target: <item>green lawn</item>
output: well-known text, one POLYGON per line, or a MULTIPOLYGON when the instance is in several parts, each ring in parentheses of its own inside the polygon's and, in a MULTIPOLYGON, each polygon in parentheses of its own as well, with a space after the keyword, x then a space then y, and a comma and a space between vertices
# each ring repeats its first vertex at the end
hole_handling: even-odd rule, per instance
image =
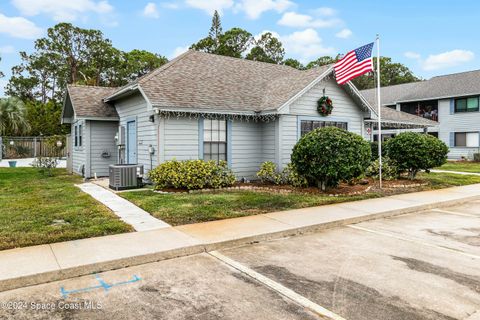
MULTIPOLYGON (((152 191, 137 191, 133 192, 120 193, 123 197, 131 201, 158 218, 163 220, 172 225, 179 225, 252 215, 276 211, 300 208, 379 197, 384 194, 374 192, 361 195, 333 197, 323 194, 277 194, 248 191, 205 193, 199 193, 159 194, 152 191)), ((480 176, 464 176, 452 174, 434 173, 427 174, 421 173, 417 179, 429 181, 431 185, 421 188, 422 190, 442 188, 476 183, 480 183, 480 176)))
POLYGON ((326 195, 298 194, 280 194, 261 192, 247 191, 243 191, 210 193, 197 193, 159 194, 152 191, 143 191, 120 193, 124 198, 136 204, 156 217, 172 225, 179 225, 223 219, 246 216, 276 211, 323 205, 328 204, 362 199, 376 197, 377 195, 373 193, 366 195, 347 197, 330 197, 326 195))
POLYGON ((480 162, 474 162, 458 161, 456 162, 452 161, 447 162, 447 163, 440 167, 436 168, 437 169, 452 171, 467 172, 480 173, 480 162))
POLYGON ((132 231, 131 227, 121 221, 105 207, 86 194, 73 185, 82 181, 80 177, 66 174, 65 169, 55 169, 55 177, 46 177, 42 175, 34 168, 0 168, 0 250, 12 248, 106 235, 132 231), (67 223, 55 225, 54 220, 62 220, 67 223))

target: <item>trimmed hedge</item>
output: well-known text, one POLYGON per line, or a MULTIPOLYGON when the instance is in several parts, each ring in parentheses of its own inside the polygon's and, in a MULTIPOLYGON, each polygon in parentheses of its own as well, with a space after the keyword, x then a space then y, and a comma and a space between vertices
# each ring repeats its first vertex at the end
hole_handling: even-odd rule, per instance
POLYGON ((261 164, 260 170, 256 174, 262 182, 266 183, 270 183, 278 185, 290 185, 294 187, 304 187, 308 186, 308 182, 304 177, 299 175, 294 168, 292 164, 288 164, 282 171, 278 173, 276 164, 270 161, 268 161, 261 164))
POLYGON ((385 145, 386 151, 389 158, 397 163, 398 168, 402 171, 408 172, 409 178, 413 180, 418 172, 422 169, 429 173, 429 169, 442 165, 446 162, 449 149, 446 144, 434 136, 427 134, 412 132, 404 132, 388 140, 385 145))
POLYGON ((336 127, 326 127, 311 131, 300 139, 294 147, 291 157, 292 164, 298 174, 306 178, 309 184, 317 186, 323 190, 327 187, 336 187, 341 180, 347 181, 356 178, 365 173, 366 168, 369 166, 371 159, 371 151, 370 144, 359 135, 336 127))
POLYGON ((233 185, 236 179, 234 174, 228 167, 225 161, 217 162, 213 160, 208 161, 200 160, 194 160, 180 161, 172 160, 163 163, 148 173, 149 178, 154 184, 154 189, 170 188, 191 190, 195 189, 214 188, 228 187, 233 185))
MULTIPOLYGON (((382 180, 396 180, 399 176, 399 170, 397 164, 388 157, 382 157, 382 180)), ((379 172, 380 166, 378 157, 377 155, 377 159, 372 162, 366 171, 366 175, 371 177, 374 179, 379 179, 379 172)))

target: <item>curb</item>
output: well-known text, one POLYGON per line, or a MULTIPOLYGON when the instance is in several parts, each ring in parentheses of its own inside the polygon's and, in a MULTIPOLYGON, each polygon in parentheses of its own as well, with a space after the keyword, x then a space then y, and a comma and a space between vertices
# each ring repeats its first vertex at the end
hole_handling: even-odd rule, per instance
POLYGON ((479 195, 452 200, 440 201, 430 204, 419 205, 401 209, 380 212, 356 217, 299 227, 294 227, 284 230, 264 233, 256 235, 229 240, 207 243, 201 243, 189 246, 136 256, 132 256, 119 259, 95 263, 64 269, 55 270, 36 274, 0 280, 0 292, 14 289, 57 281, 133 266, 202 253, 207 252, 241 246, 248 244, 311 233, 324 230, 367 221, 377 219, 386 218, 419 211, 423 211, 440 207, 461 204, 473 200, 480 199, 479 195))
POLYGON ((279 231, 261 234, 253 236, 218 242, 215 242, 204 244, 205 252, 227 249, 244 245, 294 236, 313 233, 325 230, 368 221, 373 220, 392 217, 405 214, 433 209, 444 206, 450 206, 460 204, 474 200, 480 199, 480 196, 471 196, 460 199, 450 200, 436 202, 435 204, 420 205, 412 207, 381 212, 379 213, 367 214, 362 216, 332 221, 323 223, 300 227, 294 227, 290 229, 279 231))

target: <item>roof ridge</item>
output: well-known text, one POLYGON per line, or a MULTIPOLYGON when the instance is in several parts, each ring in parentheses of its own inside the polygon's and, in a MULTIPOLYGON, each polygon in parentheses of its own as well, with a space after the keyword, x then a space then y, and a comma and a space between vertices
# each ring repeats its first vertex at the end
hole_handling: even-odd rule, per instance
POLYGON ((281 67, 285 69, 291 69, 297 71, 303 71, 287 65, 281 64, 272 63, 254 60, 247 59, 242 57, 243 58, 240 58, 229 56, 219 54, 211 53, 204 52, 191 49, 188 51, 193 51, 194 53, 198 53, 198 54, 215 56, 221 58, 228 60, 243 61, 247 63, 267 65, 279 67, 281 67))
POLYGON ((149 79, 159 73, 167 69, 176 64, 176 63, 192 53, 194 50, 190 49, 176 57, 167 63, 148 73, 143 76, 138 78, 131 82, 127 84, 127 86, 131 84, 132 83, 139 83, 140 81, 144 81, 149 79))
POLYGON ((449 74, 435 76, 429 79, 430 80, 437 78, 446 77, 454 75, 464 74, 467 73, 480 72, 480 69, 475 69, 477 70, 473 70, 457 72, 449 74))
MULTIPOLYGON (((416 84, 420 83, 424 83, 430 80, 430 79, 426 80, 422 80, 410 82, 403 83, 386 86, 382 86, 381 89, 396 87, 406 85, 416 84)), ((375 87, 373 88, 372 88, 360 90, 360 92, 365 92, 371 90, 376 90, 377 88, 375 87)))
POLYGON ((118 88, 120 87, 104 86, 91 85, 77 84, 67 84, 67 87, 84 87, 97 88, 114 89, 118 88))

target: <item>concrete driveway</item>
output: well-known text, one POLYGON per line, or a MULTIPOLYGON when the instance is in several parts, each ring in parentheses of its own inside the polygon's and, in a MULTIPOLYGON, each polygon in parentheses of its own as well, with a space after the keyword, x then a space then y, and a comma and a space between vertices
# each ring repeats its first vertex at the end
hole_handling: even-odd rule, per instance
POLYGON ((322 313, 338 319, 461 319, 480 320, 480 199, 463 205, 367 222, 323 232, 164 261, 88 276, 0 293, 0 318, 30 319, 35 318, 64 319, 251 319, 323 319, 322 313))

